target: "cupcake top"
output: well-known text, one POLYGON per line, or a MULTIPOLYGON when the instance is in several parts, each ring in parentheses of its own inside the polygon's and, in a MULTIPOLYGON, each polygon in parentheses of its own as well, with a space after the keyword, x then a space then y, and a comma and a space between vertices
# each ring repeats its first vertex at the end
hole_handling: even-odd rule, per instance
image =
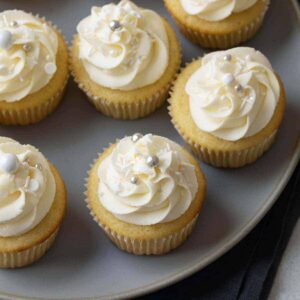
POLYGON ((56 33, 45 23, 36 18, 32 15, 19 10, 8 10, 0 13, 0 101, 15 102, 20 100, 28 95, 38 91, 48 83, 56 71, 56 56, 58 45, 56 33))
POLYGON ((35 148, 29 145, 23 145, 9 138, 0 137, 0 237, 6 237, 17 236, 25 233, 37 226, 49 211, 54 200, 56 189, 55 179, 52 174, 48 163, 44 156, 35 148))
POLYGON ((109 4, 102 7, 92 7, 91 11, 91 15, 80 22, 77 28, 79 35, 79 56, 83 63, 85 69, 91 80, 102 86, 113 89, 126 90, 133 90, 153 83, 159 79, 167 68, 169 55, 169 45, 168 38, 163 21, 160 16, 153 11, 140 8, 128 0, 123 0, 118 4, 109 4))
POLYGON ((185 90, 189 97, 190 113, 195 123, 200 130, 210 133, 219 138, 230 141, 234 141, 254 135, 264 128, 270 121, 276 108, 280 95, 280 85, 270 63, 262 53, 252 48, 244 47, 239 47, 224 51, 213 52, 201 58, 201 65, 199 69, 191 75, 186 84, 185 90))
POLYGON ((198 183, 195 168, 189 159, 187 155, 179 145, 166 138, 150 134, 143 136, 140 134, 134 134, 133 136, 124 138, 117 143, 111 154, 102 161, 98 169, 98 174, 100 183, 98 189, 99 200, 103 206, 117 218, 125 222, 138 225, 149 225, 167 222, 174 220, 178 218, 187 211, 198 190, 198 183))
POLYGON ((225 19, 234 13, 238 13, 248 9, 255 4, 259 0, 180 0, 182 6, 186 13, 190 15, 195 15, 202 19, 209 21, 215 22, 216 21, 220 21, 225 19))

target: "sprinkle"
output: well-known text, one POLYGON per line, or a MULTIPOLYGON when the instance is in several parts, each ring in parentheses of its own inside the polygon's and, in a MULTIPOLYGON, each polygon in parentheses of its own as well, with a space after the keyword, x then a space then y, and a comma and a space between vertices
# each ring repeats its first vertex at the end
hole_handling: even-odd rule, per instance
POLYGON ((50 62, 48 63, 46 63, 44 67, 45 72, 49 75, 51 75, 55 73, 57 69, 55 64, 50 62))

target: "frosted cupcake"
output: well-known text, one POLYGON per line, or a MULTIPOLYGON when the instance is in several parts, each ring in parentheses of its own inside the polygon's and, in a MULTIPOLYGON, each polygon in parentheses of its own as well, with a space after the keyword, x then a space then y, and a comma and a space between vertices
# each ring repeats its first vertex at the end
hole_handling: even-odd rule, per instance
POLYGON ((124 138, 104 151, 93 164, 87 183, 87 202, 94 220, 102 227, 107 235, 120 249, 137 255, 150 254, 158 255, 166 253, 182 244, 191 233, 198 217, 204 198, 206 185, 204 177, 195 159, 179 145, 166 138, 149 134, 143 136, 139 133, 132 136, 124 138))
POLYGON ((68 51, 64 40, 61 34, 57 30, 44 20, 19 10, 8 10, 0 13, 0 124, 11 125, 25 125, 38 122, 43 119, 55 109, 61 100, 66 84, 68 77, 68 51))
POLYGON ((274 141, 279 127, 283 118, 285 107, 285 91, 279 76, 274 72, 268 59, 260 52, 248 47, 240 47, 225 51, 213 52, 191 63, 182 71, 174 85, 169 107, 172 120, 176 128, 181 135, 203 161, 218 167, 240 167, 253 162, 259 158, 264 152, 268 150, 274 141))
POLYGON ((29 145, 23 145, 9 138, 0 137, 0 250, 0 268, 11 268, 22 267, 30 264, 39 259, 51 246, 58 232, 66 207, 66 193, 63 181, 60 175, 54 166, 35 148, 29 145))
POLYGON ((164 0, 166 7, 174 19, 185 36, 195 43, 207 48, 223 49, 235 46, 253 37, 261 26, 270 1, 268 0, 209 0, 205 1, 199 0, 164 0))
POLYGON ((175 34, 165 19, 161 18, 158 14, 151 10, 141 8, 129 1, 124 0, 117 4, 109 4, 102 7, 92 7, 90 15, 81 21, 77 27, 78 34, 74 38, 71 53, 71 68, 75 79, 81 88, 99 111, 108 116, 120 119, 134 119, 146 116, 162 105, 167 97, 169 88, 179 68, 181 58, 180 47, 175 34))

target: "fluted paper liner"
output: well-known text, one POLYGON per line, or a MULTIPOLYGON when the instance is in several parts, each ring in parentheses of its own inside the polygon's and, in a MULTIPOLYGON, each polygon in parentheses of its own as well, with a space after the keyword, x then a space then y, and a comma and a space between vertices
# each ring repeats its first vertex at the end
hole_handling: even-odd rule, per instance
MULTIPOLYGON (((45 102, 39 103, 35 105, 29 105, 24 108, 20 108, 11 106, 10 108, 0 108, 0 124, 7 125, 27 125, 31 124, 36 123, 42 120, 54 111, 60 102, 63 97, 64 93, 68 80, 69 75, 68 74, 62 86, 55 95, 51 97, 45 102)), ((42 17, 37 14, 35 17, 49 26, 56 31, 56 34, 60 34, 65 44, 67 45, 66 39, 62 34, 60 29, 55 25, 51 22, 42 17)))
POLYGON ((38 104, 40 105, 30 106, 30 105, 24 109, 20 109, 12 107, 9 109, 0 109, 0 124, 7 125, 27 125, 39 122, 54 111, 60 102, 63 97, 66 86, 68 79, 67 77, 64 84, 57 94, 52 97, 48 99, 48 101, 38 104))
POLYGON ((44 241, 32 247, 22 251, 18 252, 0 252, 0 268, 14 268, 23 267, 33 263, 34 262, 41 258, 51 246, 53 243, 57 235, 59 228, 57 228, 54 233, 53 233, 44 241))
POLYGON ((257 32, 260 28, 262 24, 265 15, 268 8, 268 4, 263 12, 255 19, 251 22, 240 28, 236 30, 226 34, 212 34, 205 32, 201 32, 200 28, 198 31, 197 31, 187 27, 177 18, 171 13, 166 4, 166 7, 180 29, 183 34, 194 43, 199 45, 205 48, 218 49, 226 49, 231 48, 240 44, 252 38, 257 32))
POLYGON ((162 106, 167 98, 169 89, 171 85, 171 81, 163 90, 158 91, 153 95, 146 98, 141 101, 137 101, 132 103, 115 103, 106 99, 99 97, 94 96, 80 81, 74 74, 74 72, 72 72, 74 79, 78 85, 81 90, 86 94, 89 100, 95 107, 99 111, 105 115, 116 119, 131 120, 144 117, 152 113, 158 108, 162 106))

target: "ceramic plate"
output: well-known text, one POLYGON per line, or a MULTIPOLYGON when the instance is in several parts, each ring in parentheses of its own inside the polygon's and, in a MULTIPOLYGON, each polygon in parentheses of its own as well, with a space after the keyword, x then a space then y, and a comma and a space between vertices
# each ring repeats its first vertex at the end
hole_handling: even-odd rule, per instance
MULTIPOLYGON (((91 218, 84 202, 84 179, 89 165, 99 151, 117 138, 132 134, 137 131, 144 133, 150 132, 168 137, 182 144, 182 141, 170 122, 166 105, 147 118, 135 121, 116 121, 100 114, 91 106, 71 79, 69 83, 65 99, 56 112, 39 124, 26 127, 0 127, 0 135, 9 136, 21 142, 36 145, 53 162, 58 166, 66 182, 68 190, 68 211, 58 238, 52 249, 37 263, 29 267, 17 270, 0 270, 0 298, 21 299, 33 298, 60 299, 93 298, 106 299, 132 297, 153 291, 175 282, 206 266, 226 252, 245 236, 258 222, 272 205, 284 187, 298 161, 300 147, 298 142, 300 126, 300 86, 299 82, 300 66, 299 54, 300 50, 299 17, 295 2, 277 0, 273 0, 262 29, 257 36, 246 44, 260 50, 269 57, 274 67, 282 76, 287 92, 287 111, 276 143, 269 152, 253 165, 237 170, 215 169, 202 163, 202 167, 207 177, 208 190, 205 204, 194 232, 184 245, 166 256, 158 257, 139 257, 124 253, 111 244, 99 227, 91 218)), ((105 1, 95 0, 34 1, 12 0, 0 0, 0 10, 18 8, 45 16, 59 26, 69 42, 76 29, 76 24, 84 17, 88 15, 92 5, 102 5, 105 1)), ((202 50, 188 41, 178 33, 183 49, 184 62, 203 54, 202 50)), ((141 6, 152 8, 169 19, 174 28, 176 28, 163 6, 162 1, 138 0, 141 6)))

